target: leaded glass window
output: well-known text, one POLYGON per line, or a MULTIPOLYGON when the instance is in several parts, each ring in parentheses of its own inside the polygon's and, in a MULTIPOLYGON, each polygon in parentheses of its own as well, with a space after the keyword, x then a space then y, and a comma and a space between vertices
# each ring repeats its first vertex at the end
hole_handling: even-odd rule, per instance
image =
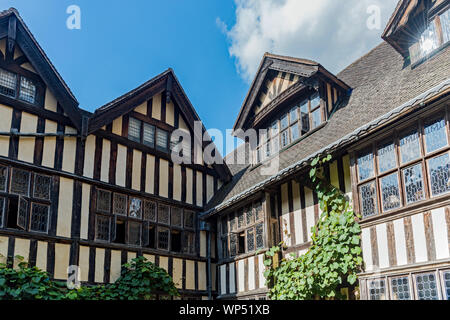
POLYGON ((138 198, 130 198, 129 212, 129 216, 135 218, 141 218, 142 214, 142 200, 138 198))
POLYGON ((110 218, 105 216, 100 215, 96 215, 96 239, 98 240, 109 241, 110 237, 110 218))
POLYGON ((440 149, 447 146, 447 136, 445 120, 444 118, 439 118, 435 120, 424 125, 425 138, 426 152, 429 153, 440 149))
POLYGON ((105 190, 97 189, 97 201, 96 208, 97 206, 97 211, 104 213, 110 213, 111 211, 111 192, 105 190))
POLYGON ((113 198, 113 213, 118 215, 127 216, 127 205, 128 201, 127 200, 127 196, 122 194, 114 193, 113 198))
POLYGON ((128 224, 128 244, 133 245, 140 246, 141 244, 141 223, 135 222, 131 222, 131 220, 128 224))
POLYGON ((144 215, 143 216, 144 220, 151 221, 156 221, 156 206, 154 202, 150 201, 144 201, 144 212, 143 210, 144 215))
POLYGON ((185 211, 184 214, 184 224, 185 228, 195 229, 195 213, 192 211, 185 211))
POLYGON ((168 133, 165 131, 161 129, 157 128, 156 131, 156 146, 164 151, 166 151, 168 148, 168 133))
POLYGON ((182 227, 183 226, 183 222, 182 218, 183 208, 173 207, 171 209, 171 222, 172 226, 182 227))
POLYGON ((283 130, 287 128, 289 124, 288 117, 288 116, 286 113, 280 120, 281 130, 283 130))
POLYGON ((0 191, 6 191, 7 179, 7 175, 8 171, 7 167, 3 166, 0 166, 0 191))
POLYGON ((408 133, 401 137, 399 142, 401 162, 403 164, 417 159, 421 156, 419 140, 419 135, 417 129, 408 133))
POLYGON ((386 298, 386 291, 385 280, 373 280, 369 281, 368 285, 369 287, 369 299, 372 300, 385 300, 386 298))
POLYGON ((450 10, 446 10, 443 14, 440 15, 440 20, 442 29, 443 39, 444 44, 450 41, 450 10))
POLYGON ((281 133, 281 147, 285 147, 286 146, 290 143, 289 130, 286 130, 281 133))
POLYGON ((358 173, 359 181, 361 181, 365 180, 374 176, 374 156, 372 152, 370 151, 365 151, 367 152, 361 154, 358 158, 357 162, 358 168, 358 173))
POLYGON ((424 186, 423 182, 422 169, 422 164, 420 163, 413 166, 403 169, 403 179, 405 191, 406 203, 408 204, 416 202, 425 199, 424 186))
POLYGON ((31 80, 28 79, 22 76, 21 75, 20 82, 20 88, 19 99, 28 102, 32 104, 35 102, 36 91, 36 87, 31 80))
POLYGON ((25 199, 23 197, 19 197, 18 207, 17 216, 17 226, 25 230, 28 228, 28 223, 29 213, 28 208, 29 210, 29 202, 25 199))
POLYGON ((273 137, 276 136, 279 132, 279 130, 278 121, 275 121, 271 126, 271 130, 270 134, 272 138, 273 137))
POLYGON ((378 148, 378 160, 379 172, 382 173, 390 170, 396 168, 397 165, 396 160, 394 143, 390 142, 389 142, 382 145, 378 148))
POLYGON ((437 288, 436 278, 435 274, 431 273, 427 274, 421 274, 416 276, 416 286, 417 296, 419 300, 438 300, 439 298, 437 288))
POLYGON ((230 233, 230 254, 231 256, 235 256, 237 253, 237 234, 232 233, 231 235, 230 233))
POLYGON ((319 106, 320 104, 320 96, 317 94, 315 94, 311 99, 311 109, 313 109, 319 106))
POLYGON ((230 215, 230 229, 231 231, 235 231, 236 229, 236 224, 235 217, 234 213, 230 215))
POLYGON ((169 238, 169 229, 160 227, 158 227, 158 247, 159 249, 168 250, 169 238))
POLYGON ((450 271, 447 271, 443 273, 443 284, 444 288, 445 296, 447 300, 450 300, 450 271))
POLYGON ((391 283, 392 297, 393 300, 411 300, 410 286, 408 277, 398 277, 400 278, 395 278, 391 279, 391 283))
POLYGON ((221 219, 221 234, 224 235, 228 234, 228 228, 227 221, 227 217, 225 217, 221 219))
POLYGON ((48 233, 49 210, 49 206, 47 205, 43 205, 35 203, 32 204, 31 217, 30 230, 33 231, 48 233))
POLYGON ((322 118, 321 114, 322 110, 320 108, 316 110, 311 112, 311 128, 313 129, 319 126, 322 122, 322 118))
POLYGON ((370 182, 368 183, 363 185, 359 187, 361 212, 363 216, 364 217, 368 217, 377 214, 378 211, 377 206, 376 191, 375 182, 370 182))
POLYGON ((300 116, 302 127, 302 132, 305 133, 309 131, 310 129, 309 112, 308 105, 308 101, 305 101, 301 104, 300 109, 300 116))
POLYGON ((143 130, 143 143, 148 146, 153 148, 155 143, 155 127, 146 123, 144 123, 143 130))
POLYGON ((46 200, 50 200, 50 195, 51 177, 37 174, 35 174, 34 180, 34 184, 33 197, 40 199, 46 200))
POLYGON ((15 74, 2 69, 0 69, 0 94, 15 98, 16 94, 17 75, 15 74))
POLYGON ((252 224, 254 222, 254 218, 253 211, 251 206, 250 206, 246 208, 246 221, 247 225, 252 224))
POLYGON ((261 224, 257 224, 255 228, 256 232, 256 249, 260 249, 264 248, 264 227, 263 223, 259 223, 261 224))
POLYGON ((254 229, 252 228, 251 228, 247 230, 247 251, 249 252, 254 251, 255 247, 254 233, 254 229))
POLYGON ((140 142, 141 136, 141 121, 131 117, 130 116, 129 121, 128 138, 131 140, 138 142, 140 142))
POLYGON ((262 202, 258 202, 254 205, 255 215, 255 221, 258 221, 263 218, 263 211, 262 202))
POLYGON ((450 154, 446 153, 442 155, 428 160, 428 165, 430 180, 431 192, 433 196, 439 195, 448 192, 450 189, 450 180, 449 182, 450 174, 450 170, 449 155, 450 154))
POLYGON ((400 196, 398 182, 398 175, 399 174, 395 173, 384 177, 380 179, 383 211, 388 211, 400 207, 400 196))
POLYGON ((244 225, 244 214, 243 209, 240 209, 238 212, 238 228, 242 228, 244 225))
POLYGON ((297 140, 300 136, 299 132, 299 128, 298 123, 295 123, 295 124, 291 126, 290 131, 291 129, 291 141, 293 141, 297 140))
POLYGON ((170 207, 166 205, 160 204, 159 203, 158 210, 158 222, 168 225, 170 222, 170 207))
POLYGON ((11 183, 11 190, 10 188, 11 193, 26 196, 30 195, 29 194, 30 179, 31 175, 29 171, 26 171, 21 169, 13 168, 12 172, 11 183))
POLYGON ((195 252, 195 233, 191 232, 184 232, 183 235, 183 253, 192 254, 196 253, 195 252))
POLYGON ((295 107, 291 109, 289 115, 290 113, 290 124, 292 124, 298 120, 298 110, 297 112, 298 108, 296 107, 295 107))

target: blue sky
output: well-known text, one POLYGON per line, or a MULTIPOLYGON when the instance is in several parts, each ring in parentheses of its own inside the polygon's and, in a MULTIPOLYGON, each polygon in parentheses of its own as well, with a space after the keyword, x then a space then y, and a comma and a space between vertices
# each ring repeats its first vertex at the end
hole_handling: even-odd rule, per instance
POLYGON ((380 42, 380 34, 395 5, 397 0, 317 0, 313 2, 305 0, 200 0, 130 0, 126 1, 110 0, 0 0, 0 11, 12 6, 18 9, 22 17, 42 47, 76 96, 82 108, 91 111, 132 89, 170 67, 174 70, 188 96, 207 128, 216 128, 224 132, 232 127, 263 53, 267 51, 317 60, 332 71, 337 72, 380 42), (370 30, 365 26, 367 6, 377 2, 381 10, 381 28, 370 30), (81 30, 70 30, 65 26, 68 15, 65 11, 69 5, 78 5, 81 10, 81 30))

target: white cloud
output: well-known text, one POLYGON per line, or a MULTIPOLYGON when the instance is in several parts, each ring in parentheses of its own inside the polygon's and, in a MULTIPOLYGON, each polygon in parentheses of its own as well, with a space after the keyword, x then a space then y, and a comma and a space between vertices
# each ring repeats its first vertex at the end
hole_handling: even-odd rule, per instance
POLYGON ((219 27, 226 35, 230 43, 229 48, 230 55, 235 58, 238 71, 246 81, 251 81, 255 74, 262 56, 266 52, 315 60, 323 65, 331 71, 336 73, 365 53, 382 41, 380 37, 384 27, 397 4, 397 0, 235 0, 236 6, 236 22, 229 30, 225 23, 218 18, 216 22, 219 27), (373 4, 380 8, 381 29, 369 29, 367 22, 373 12, 367 9, 373 4))

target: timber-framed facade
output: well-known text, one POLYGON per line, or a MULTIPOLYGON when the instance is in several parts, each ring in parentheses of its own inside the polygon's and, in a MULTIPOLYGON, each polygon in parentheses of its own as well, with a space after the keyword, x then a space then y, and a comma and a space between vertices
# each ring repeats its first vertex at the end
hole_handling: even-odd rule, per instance
POLYGON ((234 125, 234 134, 245 141, 247 129, 265 130, 254 144, 245 142, 225 158, 225 163, 210 165, 203 162, 202 151, 207 144, 194 133, 194 122, 200 120, 172 69, 168 70, 91 113, 80 108, 75 97, 41 49, 14 8, 0 14, 0 258, 14 266, 18 254, 56 279, 66 279, 68 265, 79 265, 82 283, 112 282, 118 277, 121 264, 141 254, 169 272, 184 299, 267 299, 263 259, 265 250, 283 240, 286 246, 281 255, 305 253, 311 244, 311 231, 321 216, 318 199, 308 180, 308 162, 318 155, 331 154, 334 160, 325 169, 326 178, 348 196, 360 220, 364 268, 360 271, 358 297, 349 291, 350 299, 450 299, 450 67, 450 3, 444 0, 400 0, 383 34, 383 43, 335 75, 316 61, 265 53, 234 125), (200 144, 198 151, 180 146, 197 164, 175 164, 169 154, 175 144, 170 138, 176 128, 191 133, 191 145, 200 144))

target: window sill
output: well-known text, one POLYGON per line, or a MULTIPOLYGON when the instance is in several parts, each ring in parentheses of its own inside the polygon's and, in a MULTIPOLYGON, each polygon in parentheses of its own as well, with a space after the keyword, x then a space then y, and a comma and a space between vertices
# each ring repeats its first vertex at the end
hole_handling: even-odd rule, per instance
POLYGON ((450 192, 445 194, 418 202, 384 213, 379 213, 373 216, 366 218, 359 219, 360 224, 365 226, 375 224, 382 223, 378 220, 391 220, 395 217, 396 218, 400 218, 404 216, 408 216, 427 211, 443 207, 450 204, 450 192))

